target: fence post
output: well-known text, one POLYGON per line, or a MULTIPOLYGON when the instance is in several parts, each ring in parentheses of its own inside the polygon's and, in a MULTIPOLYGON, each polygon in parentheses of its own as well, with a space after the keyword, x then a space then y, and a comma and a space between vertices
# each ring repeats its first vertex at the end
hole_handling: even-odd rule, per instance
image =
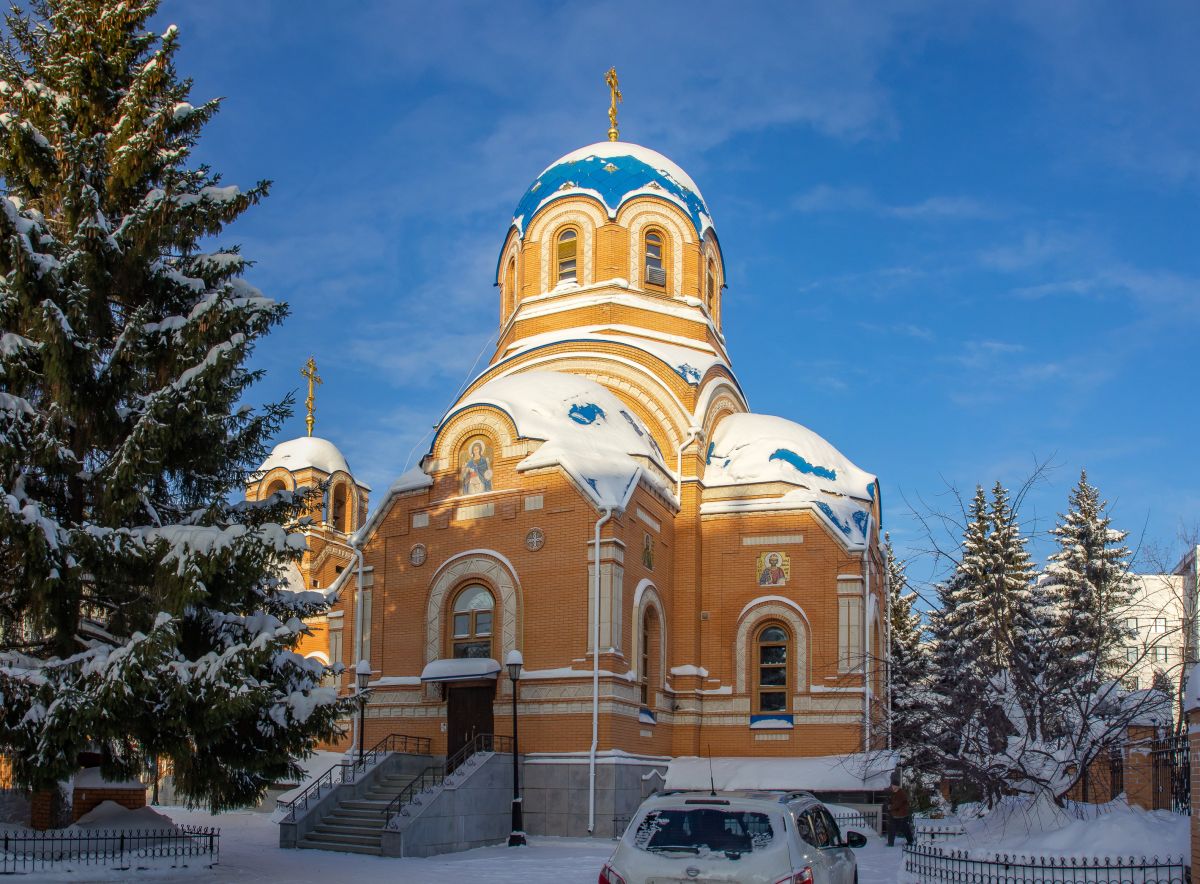
MULTIPOLYGON (((1191 791, 1192 796, 1200 795, 1200 733, 1200 707, 1194 707, 1187 710, 1186 716, 1189 746, 1189 768, 1191 791)), ((1191 815, 1190 827, 1192 870, 1200 870, 1200 815, 1193 804, 1191 815)), ((1190 679, 1189 677, 1188 705, 1193 706, 1197 701, 1191 698, 1196 697, 1196 691, 1192 689, 1191 681, 1198 678, 1194 670, 1190 679)))
POLYGON ((1128 804, 1147 810, 1154 810, 1154 761, 1153 748, 1157 730, 1152 726, 1130 726, 1127 731, 1127 739, 1124 763, 1124 782, 1128 804))

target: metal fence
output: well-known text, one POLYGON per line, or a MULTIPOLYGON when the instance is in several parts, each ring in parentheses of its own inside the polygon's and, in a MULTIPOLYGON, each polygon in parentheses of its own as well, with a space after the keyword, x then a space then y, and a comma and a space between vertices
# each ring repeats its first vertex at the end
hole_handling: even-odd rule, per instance
POLYGON ((115 831, 111 830, 31 831, 0 831, 0 874, 25 873, 88 866, 106 866, 119 870, 126 870, 147 860, 169 860, 171 868, 197 863, 209 867, 217 864, 219 855, 219 828, 182 826, 171 830, 115 831))
POLYGON ((914 827, 914 833, 918 841, 934 842, 961 836, 966 832, 962 826, 947 823, 939 825, 922 825, 920 820, 914 827))
POLYGON ((1161 860, 1157 857, 1051 857, 1024 855, 998 855, 990 859, 973 858, 967 853, 924 843, 904 847, 904 870, 923 884, 1061 884, 1186 884, 1191 879, 1185 857, 1168 857, 1161 860))
POLYGON ((1183 814, 1191 814, 1190 793, 1190 759, 1188 735, 1184 733, 1156 741, 1151 749, 1153 797, 1155 809, 1167 809, 1183 814))

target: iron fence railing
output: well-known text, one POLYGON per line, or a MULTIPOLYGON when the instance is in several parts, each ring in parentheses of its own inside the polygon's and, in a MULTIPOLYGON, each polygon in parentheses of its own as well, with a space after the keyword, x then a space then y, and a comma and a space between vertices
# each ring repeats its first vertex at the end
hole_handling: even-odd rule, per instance
POLYGON ((855 827, 872 831, 878 833, 880 829, 879 813, 870 814, 859 811, 846 811, 834 812, 830 811, 839 828, 855 827))
POLYGON ((1190 789, 1190 756, 1188 735, 1184 733, 1155 741, 1151 749, 1153 797, 1155 809, 1168 809, 1176 813, 1191 814, 1190 789))
POLYGON ((0 832, 0 873, 7 874, 51 871, 84 866, 108 866, 118 870, 126 870, 147 860, 170 860, 171 867, 186 866, 191 861, 198 861, 210 868, 218 863, 220 829, 202 827, 182 826, 174 829, 125 831, 103 830, 76 830, 48 831, 12 830, 0 832))
POLYGON ((355 783, 362 774, 371 769, 386 755, 393 752, 428 755, 431 748, 430 738, 396 734, 389 734, 369 750, 346 761, 338 763, 313 780, 300 795, 281 805, 286 811, 283 817, 284 822, 296 821, 297 813, 307 812, 310 805, 325 796, 329 790, 341 785, 355 783))
POLYGON ((473 739, 453 754, 441 765, 433 765, 426 768, 395 797, 382 812, 385 820, 385 827, 389 827, 393 819, 398 816, 407 816, 410 804, 420 804, 420 796, 446 781, 474 755, 485 752, 512 752, 513 742, 511 736, 486 734, 477 734, 473 739))
POLYGON ((919 820, 914 827, 914 833, 918 841, 935 842, 961 836, 966 832, 961 825, 948 824, 936 825, 922 825, 919 820))
POLYGON ((1053 857, 1029 855, 999 855, 986 859, 972 857, 968 853, 924 843, 904 847, 904 871, 923 884, 1185 884, 1191 879, 1185 857, 1053 857))

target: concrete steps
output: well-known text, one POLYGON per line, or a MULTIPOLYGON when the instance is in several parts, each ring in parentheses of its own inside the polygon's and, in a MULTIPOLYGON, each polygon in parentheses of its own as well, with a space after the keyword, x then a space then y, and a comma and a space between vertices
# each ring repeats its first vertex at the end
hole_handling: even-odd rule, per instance
POLYGON ((359 797, 342 801, 322 817, 314 827, 298 840, 296 847, 381 856, 381 840, 386 821, 385 811, 398 794, 414 780, 417 775, 391 774, 379 778, 359 797))

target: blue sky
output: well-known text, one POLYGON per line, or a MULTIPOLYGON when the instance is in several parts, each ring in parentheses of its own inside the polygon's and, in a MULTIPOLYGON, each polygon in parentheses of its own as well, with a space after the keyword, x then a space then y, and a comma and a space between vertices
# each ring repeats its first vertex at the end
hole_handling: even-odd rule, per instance
MULTIPOLYGON (((477 357, 486 364, 499 318, 494 263, 518 198, 543 167, 571 149, 605 138, 607 99, 603 71, 616 64, 622 86, 621 137, 661 150, 684 167, 704 190, 727 258, 725 329, 736 371, 755 411, 787 416, 814 428, 883 481, 886 528, 907 553, 927 547, 910 506, 952 507, 947 485, 1020 484, 1039 460, 1056 467, 1027 497, 1023 513, 1032 532, 1046 530, 1084 466, 1135 544, 1176 548, 1177 531, 1200 522, 1196 340, 1200 325, 1200 6, 1192 2, 1044 2, 439 4, 165 0, 159 19, 181 27, 180 71, 196 80, 192 98, 228 97, 198 152, 233 184, 274 179, 273 196, 229 231, 256 263, 248 277, 266 293, 291 303, 292 318, 255 353, 268 376, 255 395, 266 400, 299 388, 303 359, 315 354, 325 381, 318 398, 317 433, 335 441, 379 497, 453 400, 477 357)), ((302 408, 281 437, 303 434, 302 408)))

